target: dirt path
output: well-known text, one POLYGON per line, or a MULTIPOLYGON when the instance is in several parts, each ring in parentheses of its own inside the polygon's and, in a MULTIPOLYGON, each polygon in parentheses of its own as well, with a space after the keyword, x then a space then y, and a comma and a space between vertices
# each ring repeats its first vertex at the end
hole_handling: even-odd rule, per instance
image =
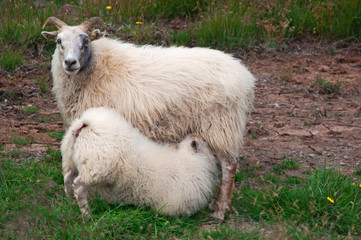
MULTIPOLYGON (((361 62, 361 45, 337 43, 323 45, 305 42, 297 44, 292 44, 287 52, 265 49, 256 50, 240 56, 259 80, 257 85, 255 107, 248 125, 243 154, 248 162, 264 166, 263 172, 280 162, 286 155, 300 161, 302 166, 300 172, 307 168, 314 168, 318 165, 332 166, 343 169, 347 172, 353 172, 355 168, 361 168, 361 66, 352 66, 361 62), (339 90, 335 89, 327 90, 318 80, 330 83, 332 87, 339 86, 339 90)), ((49 63, 44 64, 44 59, 38 58, 24 65, 13 74, 0 74, 0 142, 6 151, 12 151, 19 155, 19 159, 25 159, 29 158, 38 160, 45 154, 48 147, 58 148, 60 141, 50 136, 52 132, 64 131, 63 125, 50 92, 51 86, 50 74, 46 67, 49 63), (23 146, 16 141, 15 136, 22 138, 30 137, 29 143, 23 146)))

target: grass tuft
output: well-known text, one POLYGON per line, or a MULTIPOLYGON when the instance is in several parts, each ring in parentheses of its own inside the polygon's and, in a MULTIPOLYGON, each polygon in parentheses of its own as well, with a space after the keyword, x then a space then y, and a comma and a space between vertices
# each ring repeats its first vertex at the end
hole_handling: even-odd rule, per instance
POLYGON ((58 132, 52 132, 48 133, 49 136, 54 138, 58 141, 61 141, 65 133, 64 131, 60 131, 58 132))
POLYGON ((286 155, 285 158, 286 159, 282 161, 281 165, 280 165, 282 169, 291 169, 295 170, 300 168, 300 163, 296 162, 293 158, 290 158, 290 157, 286 155))
POLYGON ((29 107, 30 108, 26 108, 22 110, 25 114, 30 114, 28 115, 36 113, 40 110, 39 108, 35 108, 29 107))
POLYGON ((332 95, 334 96, 339 94, 340 93, 340 89, 341 83, 339 82, 334 83, 324 79, 318 79, 316 83, 320 88, 319 91, 320 94, 325 95, 332 95))
POLYGON ((0 61, 0 65, 3 70, 6 71, 12 71, 23 64, 23 58, 21 53, 17 51, 5 51, 1 53, 0 61))
POLYGON ((13 136, 12 138, 13 144, 14 142, 17 147, 21 147, 27 145, 32 142, 33 139, 27 136, 23 137, 13 136))

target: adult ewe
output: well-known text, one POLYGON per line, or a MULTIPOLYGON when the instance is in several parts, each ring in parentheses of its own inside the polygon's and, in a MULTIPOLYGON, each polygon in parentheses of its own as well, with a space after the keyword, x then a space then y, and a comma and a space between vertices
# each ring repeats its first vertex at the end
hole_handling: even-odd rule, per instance
POLYGON ((110 202, 150 206, 154 209, 171 216, 189 215, 204 207, 212 195, 212 190, 217 180, 217 169, 215 157, 208 145, 201 137, 194 135, 187 136, 183 141, 175 146, 167 144, 156 143, 140 133, 138 129, 134 128, 116 111, 105 108, 92 108, 85 111, 81 118, 74 120, 64 137, 61 148, 63 159, 63 170, 66 193, 71 197, 75 193, 81 211, 87 214, 91 213, 87 198, 88 190, 98 192, 102 198, 110 202))
POLYGON ((89 108, 102 106, 116 109, 127 120, 144 134, 154 140, 161 142, 178 142, 184 139, 190 133, 201 135, 216 153, 222 169, 222 180, 217 199, 209 206, 216 211, 213 215, 216 219, 224 220, 224 214, 228 210, 232 194, 237 163, 236 159, 240 152, 243 141, 243 133, 245 128, 247 116, 250 111, 254 97, 254 86, 255 80, 251 73, 236 59, 229 55, 219 51, 204 48, 200 48, 137 46, 127 43, 102 37, 102 33, 98 30, 90 31, 95 24, 105 25, 100 18, 93 18, 77 26, 69 26, 55 17, 50 17, 43 26, 55 25, 59 31, 47 32, 41 32, 47 39, 56 41, 57 45, 52 62, 53 89, 59 109, 67 126, 89 108))

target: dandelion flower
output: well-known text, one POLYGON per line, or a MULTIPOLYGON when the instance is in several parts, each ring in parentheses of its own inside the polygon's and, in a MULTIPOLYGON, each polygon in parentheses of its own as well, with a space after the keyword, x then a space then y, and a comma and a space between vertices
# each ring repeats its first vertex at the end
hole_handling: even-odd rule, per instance
POLYGON ((141 21, 137 21, 136 24, 137 25, 142 25, 142 22, 141 21))
POLYGON ((361 184, 359 184, 360 189, 361 188, 361 184))
POLYGON ((327 200, 332 203, 334 203, 334 200, 332 198, 328 197, 327 196, 327 200))
POLYGON ((107 10, 111 10, 112 7, 111 6, 107 6, 106 8, 107 10))

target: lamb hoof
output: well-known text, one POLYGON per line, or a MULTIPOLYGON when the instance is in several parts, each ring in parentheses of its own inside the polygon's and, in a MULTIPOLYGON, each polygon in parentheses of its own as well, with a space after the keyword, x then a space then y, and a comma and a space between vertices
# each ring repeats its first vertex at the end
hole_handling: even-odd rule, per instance
POLYGON ((83 218, 86 219, 91 219, 92 217, 91 213, 87 212, 83 212, 82 215, 83 218))
POLYGON ((71 187, 65 186, 65 192, 68 197, 75 197, 73 190, 71 187))

